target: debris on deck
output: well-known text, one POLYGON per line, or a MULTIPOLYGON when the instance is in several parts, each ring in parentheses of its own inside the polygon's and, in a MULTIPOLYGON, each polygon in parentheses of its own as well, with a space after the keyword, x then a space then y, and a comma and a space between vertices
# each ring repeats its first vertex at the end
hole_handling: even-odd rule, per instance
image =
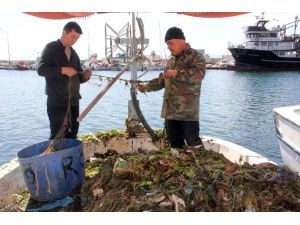
POLYGON ((119 154, 112 149, 103 154, 96 154, 91 162, 86 164, 86 177, 80 190, 77 190, 61 202, 56 202, 52 204, 35 202, 29 198, 28 192, 16 195, 14 203, 0 210, 3 211, 103 211, 107 212, 116 211, 203 211, 207 212, 218 211, 300 211, 300 178, 295 174, 289 172, 283 168, 269 163, 265 163, 252 166, 248 164, 240 166, 229 161, 221 154, 203 149, 199 150, 191 149, 180 149, 175 152, 168 148, 153 152, 142 152, 119 154))

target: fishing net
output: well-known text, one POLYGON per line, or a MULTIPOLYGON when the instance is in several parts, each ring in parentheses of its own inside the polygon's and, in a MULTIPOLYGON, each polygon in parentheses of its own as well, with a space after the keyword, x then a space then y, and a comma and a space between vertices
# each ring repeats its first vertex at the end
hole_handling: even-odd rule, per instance
POLYGON ((65 137, 68 132, 71 132, 72 127, 71 126, 72 117, 71 112, 71 102, 72 84, 73 80, 72 77, 69 77, 68 86, 68 101, 67 110, 62 124, 60 129, 54 138, 55 139, 50 140, 47 149, 42 153, 45 154, 49 154, 49 153, 61 150, 60 143, 65 137))

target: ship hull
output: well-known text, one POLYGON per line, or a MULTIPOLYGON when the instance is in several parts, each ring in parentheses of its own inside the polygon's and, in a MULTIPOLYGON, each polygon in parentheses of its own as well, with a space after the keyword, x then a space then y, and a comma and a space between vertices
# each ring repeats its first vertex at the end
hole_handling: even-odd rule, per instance
POLYGON ((235 64, 232 68, 249 70, 253 69, 270 70, 300 70, 300 57, 282 57, 278 56, 274 53, 272 51, 264 50, 247 49, 241 48, 228 48, 235 60, 235 64))
POLYGON ((275 124, 276 131, 276 135, 278 139, 281 153, 283 161, 286 167, 290 169, 291 171, 296 172, 300 177, 300 141, 299 137, 300 133, 300 105, 296 105, 294 106, 282 107, 273 109, 274 120, 275 124))

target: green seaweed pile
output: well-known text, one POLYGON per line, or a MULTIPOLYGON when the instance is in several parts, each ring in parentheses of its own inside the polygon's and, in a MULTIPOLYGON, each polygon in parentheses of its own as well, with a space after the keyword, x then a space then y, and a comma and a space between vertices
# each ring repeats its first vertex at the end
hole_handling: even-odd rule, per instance
MULTIPOLYGON (((79 136, 78 139, 83 142, 91 142, 96 143, 103 142, 104 144, 106 143, 113 138, 128 138, 129 136, 128 132, 127 130, 123 130, 111 129, 113 130, 98 131, 93 133, 85 134, 79 136)), ((166 137, 166 133, 165 129, 156 129, 158 130, 154 130, 154 132, 155 136, 159 139, 164 138, 166 137)))
MULTIPOLYGON (((180 149, 174 150, 168 147, 152 152, 144 152, 140 151, 133 153, 118 154, 116 150, 109 150, 104 154, 95 154, 96 160, 85 165, 86 177, 80 189, 74 191, 70 196, 74 199, 73 203, 65 207, 56 208, 47 211, 102 211, 106 212, 119 211, 169 211, 210 212, 219 211, 224 212, 239 211, 300 211, 300 179, 296 174, 292 173, 281 167, 268 163, 253 165, 246 164, 240 165, 230 162, 221 154, 203 149, 180 149)), ((28 190, 16 195, 13 203, 0 211, 29 211, 36 208, 42 207, 44 203, 39 203, 29 198, 28 190)), ((96 138, 102 141, 108 140, 113 137, 123 137, 126 133, 112 131, 104 134, 95 134, 96 138)), ((90 136, 82 136, 83 141, 98 141, 90 136)))
POLYGON ((280 167, 267 163, 254 166, 247 164, 240 166, 229 161, 222 155, 211 151, 203 150, 182 149, 174 154, 169 147, 159 151, 146 154, 133 153, 120 155, 113 151, 101 159, 97 165, 87 165, 88 170, 86 179, 81 189, 81 211, 204 211, 208 212, 215 211, 300 211, 300 178, 280 167))
POLYGON ((126 130, 122 130, 112 129, 113 130, 99 131, 98 131, 94 133, 85 134, 78 137, 79 140, 83 142, 92 142, 96 143, 101 142, 105 143, 109 141, 111 139, 115 137, 118 138, 123 138, 128 136, 128 134, 126 130))

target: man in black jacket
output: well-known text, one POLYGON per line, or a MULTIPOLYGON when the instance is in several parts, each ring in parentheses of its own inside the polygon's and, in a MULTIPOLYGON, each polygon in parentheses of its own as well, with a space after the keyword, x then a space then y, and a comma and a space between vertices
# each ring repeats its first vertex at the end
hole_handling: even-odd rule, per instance
POLYGON ((54 139, 61 129, 65 129, 64 138, 71 138, 75 139, 77 136, 79 125, 77 118, 79 114, 80 84, 85 82, 91 77, 91 71, 84 71, 83 73, 80 63, 80 58, 72 47, 79 38, 82 33, 80 26, 75 22, 69 22, 64 26, 61 38, 56 41, 51 42, 47 44, 42 53, 38 68, 38 74, 45 77, 46 83, 46 90, 45 90, 47 97, 47 111, 50 123, 50 128, 51 132, 50 139, 54 139), (67 126, 63 128, 65 116, 68 116, 67 120, 68 120, 67 126))

